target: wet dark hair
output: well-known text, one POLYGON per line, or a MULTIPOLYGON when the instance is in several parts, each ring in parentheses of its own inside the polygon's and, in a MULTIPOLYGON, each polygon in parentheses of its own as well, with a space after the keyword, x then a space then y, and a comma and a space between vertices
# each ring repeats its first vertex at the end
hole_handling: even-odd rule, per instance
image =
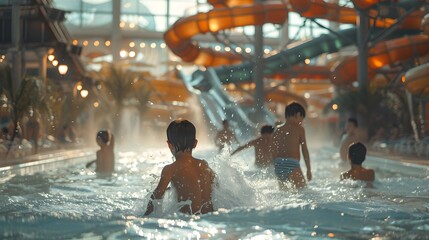
POLYGON ((353 123, 355 127, 358 127, 358 123, 356 118, 348 118, 348 122, 352 123, 352 125, 353 123))
POLYGON ((303 107, 299 103, 295 102, 292 103, 286 106, 285 111, 285 117, 292 117, 300 113, 302 117, 305 117, 305 111, 303 107))
POLYGON ((228 120, 224 119, 222 122, 223 125, 228 124, 229 124, 228 120))
POLYGON ((192 150, 194 147, 196 139, 196 129, 194 125, 188 120, 178 119, 179 120, 172 121, 167 128, 166 132, 167 134, 167 139, 170 144, 172 144, 177 152, 188 150, 192 150))
POLYGON ((268 133, 270 134, 274 132, 274 127, 270 125, 265 125, 261 127, 260 133, 263 134, 268 133))
POLYGON ((355 143, 349 146, 348 152, 349 158, 353 164, 358 165, 360 165, 364 162, 366 155, 367 150, 364 144, 363 144, 359 142, 357 143, 355 143))
POLYGON ((109 140, 109 135, 107 130, 100 130, 102 131, 98 131, 96 138, 96 139, 100 138, 103 143, 107 144, 109 140))

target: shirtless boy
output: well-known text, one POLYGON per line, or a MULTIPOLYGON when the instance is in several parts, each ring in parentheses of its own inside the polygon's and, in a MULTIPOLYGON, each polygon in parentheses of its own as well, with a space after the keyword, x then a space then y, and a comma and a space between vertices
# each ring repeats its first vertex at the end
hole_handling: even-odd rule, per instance
POLYGON ((285 107, 285 114, 286 122, 275 130, 273 134, 273 143, 272 145, 275 171, 282 189, 286 188, 286 182, 290 182, 294 188, 301 188, 306 186, 306 182, 300 167, 300 150, 302 151, 307 171, 307 178, 309 182, 312 178, 309 153, 308 150, 305 135, 305 128, 301 125, 305 115, 305 109, 299 104, 295 102, 285 107))
POLYGON ((254 147, 255 149, 255 163, 256 167, 263 168, 270 167, 268 166, 273 166, 273 162, 271 150, 272 138, 272 134, 274 130, 273 126, 268 125, 264 125, 260 130, 261 136, 253 140, 252 140, 244 145, 240 146, 234 151, 230 154, 233 155, 242 150, 250 147, 254 147))
POLYGON ((115 163, 114 156, 114 137, 113 135, 110 131, 104 130, 98 132, 96 137, 96 141, 100 148, 96 153, 96 160, 92 161, 87 164, 86 163, 86 167, 90 167, 93 163, 96 163, 96 167, 95 171, 98 173, 110 173, 114 172, 114 167, 115 163))
POLYGON ((213 211, 212 196, 212 191, 215 175, 206 161, 197 159, 192 156, 192 150, 197 146, 196 131, 195 126, 190 122, 186 120, 177 120, 170 123, 167 129, 167 143, 170 150, 175 158, 175 162, 164 167, 161 173, 161 177, 159 182, 151 197, 146 210, 145 215, 152 213, 154 209, 153 199, 161 199, 167 189, 168 184, 171 182, 172 186, 176 189, 177 195, 177 201, 180 202, 190 200, 192 205, 185 205, 179 211, 188 214, 208 213, 213 211))
POLYGON ((365 146, 362 143, 358 142, 359 143, 352 144, 348 149, 348 157, 351 163, 351 168, 349 171, 341 173, 340 179, 342 180, 347 179, 360 180, 372 182, 375 178, 375 175, 374 170, 370 169, 363 168, 362 165, 365 159, 367 150, 365 146))

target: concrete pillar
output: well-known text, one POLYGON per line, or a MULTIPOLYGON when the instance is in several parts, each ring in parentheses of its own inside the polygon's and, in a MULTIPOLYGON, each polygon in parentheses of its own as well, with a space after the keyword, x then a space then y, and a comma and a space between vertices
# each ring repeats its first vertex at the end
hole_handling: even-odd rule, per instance
POLYGON ((12 4, 12 42, 13 46, 12 53, 12 88, 13 94, 16 94, 21 83, 22 79, 22 64, 21 41, 21 31, 22 31, 20 7, 20 0, 14 0, 12 4))
POLYGON ((112 22, 111 43, 111 50, 113 59, 113 63, 118 62, 120 59, 119 53, 121 49, 121 41, 122 41, 120 24, 121 10, 121 1, 119 0, 113 0, 112 3, 112 22))
MULTIPOLYGON (((367 92, 369 80, 368 77, 368 41, 367 43, 369 32, 369 18, 364 11, 358 11, 357 25, 358 29, 357 35, 358 39, 358 69, 358 78, 359 90, 362 95, 367 92)), ((361 128, 366 130, 367 126, 366 116, 357 115, 357 117, 361 128)), ((367 135, 367 132, 365 131, 364 135, 367 135)))
MULTIPOLYGON (((329 28, 334 31, 338 31, 339 29, 340 24, 338 22, 330 21, 329 22, 329 28)), ((339 0, 331 0, 328 2, 333 3, 338 5, 339 4, 339 0)))
POLYGON ((40 48, 36 50, 36 53, 39 59, 39 67, 38 72, 40 79, 42 79, 43 82, 46 87, 47 83, 47 56, 48 56, 46 48, 40 48))
POLYGON ((263 25, 255 26, 255 33, 254 40, 255 38, 254 47, 255 50, 254 55, 254 63, 253 75, 255 86, 254 96, 255 102, 255 113, 257 117, 258 121, 262 121, 263 117, 262 115, 263 113, 262 108, 263 110, 265 99, 264 95, 263 72, 264 67, 263 48, 264 44, 263 37, 263 25))
MULTIPOLYGON (((280 29, 279 42, 281 48, 285 47, 287 43, 288 43, 290 39, 289 38, 289 18, 287 17, 283 25, 281 31, 280 29)), ((289 13, 285 13, 288 15, 289 15, 289 13)))

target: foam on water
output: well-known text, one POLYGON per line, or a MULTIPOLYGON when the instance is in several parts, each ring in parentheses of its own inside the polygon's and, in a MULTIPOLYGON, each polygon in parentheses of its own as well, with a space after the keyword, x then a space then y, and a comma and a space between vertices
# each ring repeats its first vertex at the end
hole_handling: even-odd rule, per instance
POLYGON ((339 174, 342 170, 331 156, 316 151, 312 157, 313 181, 303 190, 279 191, 272 169, 259 170, 254 167, 253 151, 247 150, 231 157, 225 152, 219 154, 211 148, 201 148, 193 154, 199 158, 206 159, 217 175, 218 183, 213 195, 216 212, 198 216, 189 216, 177 212, 181 205, 176 203, 174 189, 168 190, 153 214, 148 217, 143 216, 151 192, 157 185, 162 167, 173 161, 170 151, 163 149, 153 149, 142 152, 119 152, 117 159, 116 173, 109 177, 100 178, 90 170, 84 168, 84 163, 72 167, 26 176, 8 176, 0 180, 0 232, 4 238, 36 238, 43 239, 74 238, 94 238, 101 237, 109 239, 138 238, 165 238, 169 239, 210 238, 218 239, 233 238, 248 239, 253 238, 262 239, 309 238, 314 237, 318 239, 347 238, 367 239, 377 236, 391 238, 426 238, 429 230, 429 178, 420 178, 376 169, 376 180, 373 186, 354 181, 339 181, 339 174))

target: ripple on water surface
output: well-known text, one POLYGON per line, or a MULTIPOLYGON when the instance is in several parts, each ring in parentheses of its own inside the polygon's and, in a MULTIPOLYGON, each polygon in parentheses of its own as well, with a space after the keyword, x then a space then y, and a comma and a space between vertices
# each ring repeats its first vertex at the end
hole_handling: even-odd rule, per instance
POLYGON ((145 237, 156 238, 160 237, 178 239, 199 238, 230 239, 283 239, 287 238, 298 239, 306 238, 329 239, 368 239, 374 237, 427 239, 429 228, 429 178, 416 178, 377 169, 377 179, 371 187, 361 182, 348 181, 338 182, 340 170, 330 156, 321 152, 312 156, 313 180, 304 190, 280 191, 271 169, 261 170, 253 168, 253 151, 245 151, 234 157, 224 154, 217 154, 211 149, 205 149, 194 152, 196 156, 207 160, 218 176, 219 186, 214 193, 214 202, 218 211, 200 216, 189 216, 174 212, 179 207, 174 201, 174 190, 167 191, 161 206, 149 217, 143 216, 149 195, 158 182, 161 169, 164 165, 172 162, 171 154, 164 149, 154 149, 144 152, 118 152, 116 173, 109 177, 100 178, 82 164, 67 168, 24 176, 6 176, 0 180, 0 230, 3 238, 43 239, 96 238, 120 239, 145 237))

